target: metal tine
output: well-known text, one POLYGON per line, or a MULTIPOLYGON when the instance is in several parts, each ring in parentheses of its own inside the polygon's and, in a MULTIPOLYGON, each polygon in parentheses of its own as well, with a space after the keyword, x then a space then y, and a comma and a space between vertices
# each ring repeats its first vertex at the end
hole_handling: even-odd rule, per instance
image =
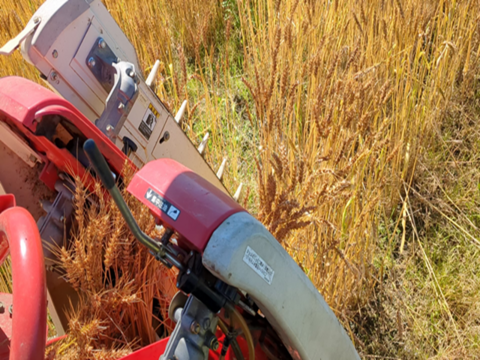
POLYGON ((175 116, 175 121, 180 125, 181 125, 184 113, 186 109, 187 104, 187 100, 184 100, 179 110, 175 116))
POLYGON ((150 87, 153 83, 155 79, 160 65, 160 61, 158 60, 157 59, 153 67, 148 76, 146 81, 146 85, 150 87))
POLYGON ((237 189, 233 197, 233 199, 237 202, 239 201, 242 194, 243 187, 243 183, 240 183, 240 184, 237 189))
POLYGON ((222 162, 216 175, 219 180, 223 180, 222 179, 224 172, 227 160, 227 158, 224 158, 222 162))
POLYGON ((209 137, 209 133, 207 132, 204 137, 198 148, 198 152, 202 155, 206 147, 209 137))

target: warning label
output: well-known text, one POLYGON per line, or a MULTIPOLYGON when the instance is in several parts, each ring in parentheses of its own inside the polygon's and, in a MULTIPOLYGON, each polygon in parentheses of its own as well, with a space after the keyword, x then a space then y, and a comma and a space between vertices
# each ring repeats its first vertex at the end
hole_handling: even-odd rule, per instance
POLYGON ((145 194, 145 198, 175 221, 177 220, 180 214, 180 210, 178 209, 166 200, 153 190, 149 188, 145 194))
POLYGON ((243 259, 243 261, 247 264, 262 278, 269 284, 271 285, 274 275, 274 271, 255 251, 251 248, 248 245, 243 259))
POLYGON ((149 105, 142 120, 138 129, 148 141, 150 137, 157 122, 157 120, 159 116, 159 114, 153 106, 154 105, 150 104, 149 105))

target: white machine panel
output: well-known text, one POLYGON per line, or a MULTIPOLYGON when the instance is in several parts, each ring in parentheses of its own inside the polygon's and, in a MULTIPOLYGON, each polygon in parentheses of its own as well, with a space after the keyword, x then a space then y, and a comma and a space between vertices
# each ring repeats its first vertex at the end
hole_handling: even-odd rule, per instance
MULTIPOLYGON (((175 159, 211 182, 221 190, 227 192, 223 185, 156 95, 144 81, 134 47, 111 16, 100 0, 47 0, 36 12, 27 26, 26 31, 29 35, 20 37, 23 57, 43 73, 48 84, 59 94, 69 101, 93 122, 102 117, 109 95, 105 81, 98 78, 99 64, 93 65, 88 61, 92 53, 98 46, 100 40, 105 42, 110 54, 115 58, 114 62, 131 63, 135 69, 134 76, 138 89, 137 95, 131 99, 134 104, 118 110, 127 113, 126 121, 119 121, 112 134, 106 134, 122 149, 124 136, 134 142, 138 151, 130 153, 131 159, 140 167, 149 161, 163 157, 175 159), (161 141, 167 125, 170 137, 165 141, 161 141)), ((110 111, 105 119, 110 119, 110 111)), ((107 66, 111 65, 109 59, 107 66)))
POLYGON ((356 360, 360 359, 350 339, 330 308, 305 274, 271 234, 265 228, 260 222, 247 213, 241 212, 231 216, 221 224, 213 234, 204 252, 202 260, 205 267, 224 282, 246 292, 256 303, 280 337, 292 356, 296 360, 356 360))

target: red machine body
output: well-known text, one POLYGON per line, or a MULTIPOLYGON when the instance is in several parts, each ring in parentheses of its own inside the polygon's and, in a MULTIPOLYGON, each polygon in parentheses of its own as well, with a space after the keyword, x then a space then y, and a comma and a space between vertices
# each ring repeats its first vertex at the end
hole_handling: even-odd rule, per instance
MULTIPOLYGON (((21 359, 44 359, 45 345, 62 339, 62 336, 46 343, 46 283, 42 244, 35 221, 27 210, 15 206, 14 195, 0 195, 0 265, 9 253, 12 258, 12 271, 14 279, 13 294, 0 294, 0 300, 8 307, 13 302, 13 309, 22 316, 10 316, 7 308, 0 316, 0 340, 5 340, 0 346, 0 358, 21 359)), ((138 172, 128 187, 128 191, 147 205, 156 219, 167 227, 174 228, 179 235, 178 242, 181 247, 202 253, 215 229, 231 215, 245 210, 227 195, 191 170, 171 159, 161 159, 149 163, 138 172)), ((69 102, 39 85, 26 79, 18 77, 0 78, 0 120, 6 123, 24 138, 45 163, 39 179, 52 189, 62 172, 91 179, 90 173, 70 151, 60 148, 45 136, 37 134, 37 129, 46 116, 57 115, 70 123, 85 138, 94 139, 113 172, 120 175, 126 161, 133 165, 118 148, 69 102)), ((130 360, 157 358, 164 353, 168 337, 139 350, 124 358, 130 360)), ((220 350, 210 352, 209 359, 216 360, 220 358, 220 350)), ((248 353, 246 342, 239 337, 239 345, 244 353, 248 353)), ((256 350, 257 359, 267 360, 263 352, 258 346, 256 350)), ((224 359, 234 359, 233 351, 229 348, 224 359)), ((218 330, 218 338, 221 343, 225 336, 218 330)))
POLYGON ((89 120, 70 103, 47 89, 31 81, 20 77, 13 76, 0 79, 0 121, 4 121, 13 127, 29 140, 32 147, 42 157, 46 164, 40 178, 46 185, 53 189, 58 176, 58 172, 74 173, 82 177, 87 177, 84 167, 68 150, 59 148, 45 137, 36 135, 36 130, 43 117, 50 115, 59 115, 74 126, 86 138, 90 138, 95 140, 113 171, 119 174, 128 158, 89 120))
MULTIPOLYGON (((19 360, 27 359, 32 360, 40 360, 44 358, 47 331, 46 322, 46 287, 42 245, 35 221, 27 210, 15 206, 15 199, 11 194, 0 196, 0 264, 4 261, 9 252, 12 258, 13 288, 14 293, 13 302, 14 313, 20 314, 9 317, 8 307, 12 302, 12 295, 0 293, 0 299, 5 307, 0 315, 0 358, 4 359, 19 360)), ((170 337, 166 337, 123 358, 127 360, 158 359, 164 352, 170 337)), ((255 352, 257 360, 268 360, 263 351, 258 345, 255 352)), ((248 353, 247 344, 243 338, 239 338, 239 345, 243 353, 248 353)), ((209 359, 216 360, 220 358, 221 347, 218 351, 210 351, 209 359)), ((230 360, 235 358, 232 350, 229 348, 223 359, 230 360)), ((221 343, 225 340, 225 336, 218 330, 216 335, 221 343)), ((66 337, 64 336, 47 343, 47 345, 66 337)), ((192 186, 194 182, 186 181, 192 186)))
POLYGON ((135 175, 127 189, 133 195, 142 201, 151 211, 155 218, 168 227, 175 229, 180 236, 179 245, 189 250, 194 250, 202 253, 206 246, 212 234, 221 223, 235 213, 245 211, 238 203, 207 181, 181 164, 171 159, 160 159, 148 163, 135 175))

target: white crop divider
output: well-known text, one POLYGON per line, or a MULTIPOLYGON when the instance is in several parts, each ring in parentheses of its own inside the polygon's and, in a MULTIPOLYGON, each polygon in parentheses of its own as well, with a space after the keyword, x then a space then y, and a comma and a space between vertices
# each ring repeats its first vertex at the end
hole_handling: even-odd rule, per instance
POLYGON ((233 199, 237 202, 239 201, 242 194, 243 187, 243 183, 240 183, 240 184, 237 189, 233 197, 233 199))
POLYGON ((183 116, 186 109, 187 104, 187 100, 184 100, 179 110, 175 116, 175 121, 180 125, 181 125, 183 116))
POLYGON ((158 60, 157 59, 153 67, 148 76, 146 81, 146 85, 150 87, 153 83, 154 81, 160 65, 160 61, 158 60))
POLYGON ((216 175, 219 180, 222 180, 223 175, 225 168, 227 160, 227 158, 224 158, 218 170, 216 175))
POLYGON ((198 148, 198 152, 202 155, 206 147, 209 137, 209 133, 207 132, 204 137, 198 148))

